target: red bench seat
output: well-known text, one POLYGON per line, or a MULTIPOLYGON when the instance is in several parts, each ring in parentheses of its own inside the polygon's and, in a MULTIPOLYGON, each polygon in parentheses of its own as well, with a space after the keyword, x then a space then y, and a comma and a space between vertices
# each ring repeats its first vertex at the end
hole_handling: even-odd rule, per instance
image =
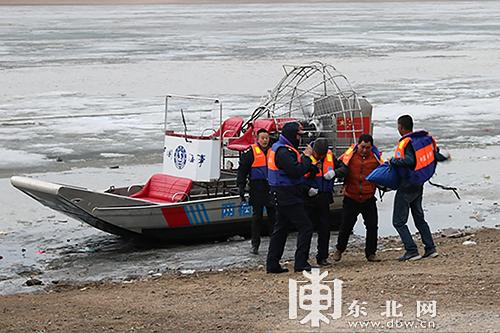
POLYGON ((132 195, 130 197, 160 203, 171 203, 183 201, 188 195, 191 190, 193 181, 190 179, 172 176, 166 174, 158 173, 152 176, 140 191, 132 195))

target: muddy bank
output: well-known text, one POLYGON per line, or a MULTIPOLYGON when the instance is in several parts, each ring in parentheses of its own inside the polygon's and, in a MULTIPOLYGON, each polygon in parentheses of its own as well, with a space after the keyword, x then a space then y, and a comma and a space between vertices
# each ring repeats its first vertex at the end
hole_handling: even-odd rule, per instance
MULTIPOLYGON (((171 274, 123 283, 102 283, 73 286, 56 286, 38 294, 0 296, 0 311, 2 319, 2 332, 154 332, 179 331, 290 331, 311 329, 295 320, 288 319, 288 279, 305 279, 298 273, 288 273, 281 275, 267 275, 261 267, 187 274, 171 274)), ((400 263, 394 260, 399 253, 394 247, 398 244, 393 237, 382 240, 385 250, 379 252, 382 263, 366 263, 361 247, 352 247, 345 255, 342 261, 326 268, 329 280, 336 278, 343 280, 342 317, 320 327, 326 331, 354 331, 348 326, 355 321, 369 320, 386 324, 387 318, 381 316, 387 300, 394 300, 401 304, 402 320, 409 321, 415 320, 415 301, 436 301, 437 313, 435 317, 419 318, 429 325, 435 325, 433 329, 404 329, 404 331, 467 332, 493 332, 499 329, 500 264, 498 258, 500 243, 500 229, 483 229, 462 238, 436 237, 440 257, 409 263, 400 263), (353 299, 365 302, 367 315, 357 319, 347 315, 353 299), (463 245, 466 240, 477 244, 463 245)), ((396 332, 401 330, 384 328, 386 332, 396 332)))

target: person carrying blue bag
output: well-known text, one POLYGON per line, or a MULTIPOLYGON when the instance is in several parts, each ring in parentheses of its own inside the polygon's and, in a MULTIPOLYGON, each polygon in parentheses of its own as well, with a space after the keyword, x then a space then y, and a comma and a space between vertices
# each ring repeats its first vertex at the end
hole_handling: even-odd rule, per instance
POLYGON ((398 118, 398 130, 401 136, 394 157, 389 160, 390 167, 397 170, 400 180, 394 200, 392 223, 400 236, 405 248, 405 254, 398 259, 402 261, 411 261, 423 258, 433 258, 439 256, 428 224, 425 220, 422 206, 423 194, 423 184, 431 178, 435 172, 437 162, 445 161, 449 158, 441 154, 433 137, 424 130, 413 132, 413 118, 409 115, 404 115, 398 118), (424 255, 420 256, 416 245, 407 226, 408 217, 410 209, 416 227, 420 234, 424 247, 424 255))

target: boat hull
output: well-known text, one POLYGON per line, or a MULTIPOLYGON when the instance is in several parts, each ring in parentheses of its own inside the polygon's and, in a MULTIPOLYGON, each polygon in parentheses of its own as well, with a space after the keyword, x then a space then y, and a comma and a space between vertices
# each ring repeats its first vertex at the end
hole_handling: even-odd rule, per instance
MULTIPOLYGON (((94 191, 84 188, 68 185, 56 184, 25 177, 11 177, 12 185, 49 208, 86 223, 96 228, 109 233, 127 237, 136 237, 149 238, 172 242, 180 242, 215 239, 236 235, 249 236, 252 213, 252 207, 245 203, 241 203, 238 196, 230 196, 197 200, 178 203, 164 204, 154 203, 117 194, 94 191)), ((341 200, 335 200, 336 204, 332 206, 332 213, 339 212, 341 200)), ((337 192, 341 189, 337 187, 337 192)))

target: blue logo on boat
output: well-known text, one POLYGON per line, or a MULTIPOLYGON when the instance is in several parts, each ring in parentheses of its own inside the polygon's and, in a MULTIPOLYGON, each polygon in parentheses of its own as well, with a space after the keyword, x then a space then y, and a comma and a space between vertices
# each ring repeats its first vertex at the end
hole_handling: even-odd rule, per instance
POLYGON ((233 217, 234 215, 234 209, 235 205, 233 202, 229 202, 229 203, 222 204, 221 209, 222 218, 229 217, 233 217))
POLYGON ((247 201, 242 201, 239 208, 239 216, 248 216, 252 215, 252 208, 247 201))
POLYGON ((187 159, 187 154, 186 149, 182 146, 179 145, 175 150, 174 155, 174 163, 177 169, 182 169, 185 167, 187 159))

